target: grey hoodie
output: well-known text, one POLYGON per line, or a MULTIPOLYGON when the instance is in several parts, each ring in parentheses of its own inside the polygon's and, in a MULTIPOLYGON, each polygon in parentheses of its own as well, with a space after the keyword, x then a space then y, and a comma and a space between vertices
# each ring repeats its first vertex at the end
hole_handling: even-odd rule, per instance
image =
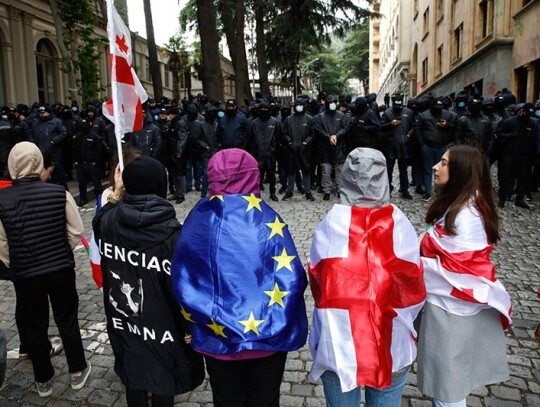
POLYGON ((342 168, 342 176, 340 186, 340 191, 341 203, 344 205, 371 208, 383 207, 389 204, 389 197, 390 193, 387 172, 386 160, 381 152, 375 149, 359 147, 350 152, 342 168))

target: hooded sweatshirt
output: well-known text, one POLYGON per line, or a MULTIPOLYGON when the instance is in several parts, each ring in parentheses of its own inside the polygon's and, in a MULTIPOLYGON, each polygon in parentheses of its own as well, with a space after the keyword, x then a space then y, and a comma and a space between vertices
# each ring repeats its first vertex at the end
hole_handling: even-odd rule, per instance
POLYGON ((305 273, 291 236, 284 222, 276 212, 260 198, 258 165, 256 160, 245 151, 238 149, 226 149, 218 152, 209 160, 208 171, 210 197, 201 199, 188 215, 175 249, 172 267, 173 289, 193 336, 192 346, 199 352, 224 360, 250 359, 263 357, 275 352, 284 352, 298 349, 304 345, 307 334, 307 320, 303 294, 307 284, 305 273), (288 292, 285 297, 280 297, 284 292, 288 292))
POLYGON ((58 267, 75 267, 71 250, 78 244, 83 231, 83 224, 73 197, 60 186, 41 182, 40 177, 43 167, 43 157, 38 147, 30 142, 22 142, 15 145, 11 151, 8 160, 8 167, 13 183, 12 187, 0 190, 0 260, 9 268, 11 255, 23 251, 32 254, 32 262, 19 264, 12 270, 13 278, 28 278, 48 273, 58 267), (64 209, 58 208, 52 197, 57 197, 64 209), (58 220, 53 222, 53 213, 58 215, 58 220), (67 261, 62 255, 68 256, 67 261))
POLYGON ((392 371, 401 374, 416 358, 414 321, 426 297, 416 232, 408 220, 398 208, 389 204, 389 190, 385 159, 381 152, 368 148, 357 148, 349 154, 343 167, 340 193, 342 204, 334 205, 315 231, 308 264, 312 291, 315 303, 310 340, 310 346, 313 359, 311 378, 316 380, 327 370, 333 371, 338 375, 343 393, 364 385, 380 389, 392 385, 392 371))
POLYGON ((170 268, 173 249, 181 229, 174 207, 163 197, 166 192, 166 175, 162 164, 149 157, 138 157, 125 166, 123 180, 127 193, 117 205, 108 202, 93 220, 93 227, 100 251, 103 276, 104 307, 107 320, 107 328, 115 359, 114 370, 127 388, 143 390, 162 395, 173 395, 189 391, 192 385, 186 361, 184 338, 184 325, 171 289, 170 268), (155 185, 147 185, 153 180, 155 185))

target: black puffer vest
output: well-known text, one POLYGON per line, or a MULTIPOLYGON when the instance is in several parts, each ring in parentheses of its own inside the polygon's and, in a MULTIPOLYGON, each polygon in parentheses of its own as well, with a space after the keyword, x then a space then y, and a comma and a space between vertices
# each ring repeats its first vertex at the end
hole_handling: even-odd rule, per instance
POLYGON ((62 186, 40 182, 40 178, 23 178, 13 181, 13 186, 0 191, 0 218, 6 232, 9 246, 10 266, 11 276, 14 281, 20 281, 61 271, 73 270, 75 266, 74 257, 66 235, 66 191, 62 186))

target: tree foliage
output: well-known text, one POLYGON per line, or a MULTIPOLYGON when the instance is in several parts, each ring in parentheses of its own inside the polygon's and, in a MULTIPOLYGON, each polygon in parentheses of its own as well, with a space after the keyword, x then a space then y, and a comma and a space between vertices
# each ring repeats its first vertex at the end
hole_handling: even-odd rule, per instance
MULTIPOLYGON (((95 99, 103 88, 99 85, 101 80, 99 73, 100 48, 104 40, 94 35, 94 29, 97 24, 96 11, 92 0, 64 0, 56 2, 50 0, 53 17, 61 21, 60 36, 57 29, 57 36, 63 43, 60 49, 64 48, 68 54, 63 55, 64 69, 72 79, 76 77, 76 93, 82 97, 83 102, 95 99)), ((69 90, 73 99, 74 88, 69 90)), ((70 78, 70 87, 75 85, 70 78)))
POLYGON ((368 93, 369 85, 369 19, 364 19, 361 23, 353 28, 347 36, 346 44, 342 51, 343 59, 343 67, 348 77, 352 78, 356 78, 362 81, 365 93, 366 95, 368 93))

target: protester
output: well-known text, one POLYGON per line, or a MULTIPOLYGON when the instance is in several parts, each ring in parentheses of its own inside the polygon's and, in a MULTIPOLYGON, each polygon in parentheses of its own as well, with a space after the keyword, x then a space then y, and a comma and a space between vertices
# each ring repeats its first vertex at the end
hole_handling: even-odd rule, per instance
POLYGON ((307 284, 304 270, 287 226, 276 212, 260 198, 258 162, 251 156, 241 149, 226 149, 217 153, 210 159, 208 170, 210 197, 200 200, 187 217, 175 249, 172 268, 173 288, 183 314, 192 331, 194 349, 204 354, 213 396, 213 404, 217 407, 242 406, 279 407, 280 386, 285 366, 287 352, 298 349, 305 344, 307 333, 307 320, 303 294, 307 284))
POLYGON ((313 380, 322 378, 327 407, 360 406, 361 386, 365 384, 366 406, 401 407, 401 398, 410 367, 416 356, 414 321, 424 302, 426 294, 423 279, 416 233, 410 222, 396 206, 389 204, 389 186, 384 156, 379 151, 369 148, 357 148, 350 153, 344 164, 340 189, 341 204, 335 204, 315 231, 309 262, 310 281, 315 304, 310 340, 310 347, 313 358, 311 376, 313 380))
POLYGON ((434 406, 466 407, 466 396, 474 389, 485 385, 508 380, 509 376, 504 330, 510 326, 510 299, 503 285, 496 279, 494 266, 490 259, 490 254, 499 238, 500 219, 497 210, 488 167, 485 158, 480 150, 467 145, 457 145, 449 148, 433 168, 435 184, 440 190, 428 210, 425 220, 430 226, 420 242, 428 298, 422 314, 419 341, 417 382, 419 390, 433 399, 434 406))
POLYGON ((22 343, 26 345, 32 364, 38 393, 42 398, 52 395, 52 381, 54 370, 50 359, 52 347, 47 334, 49 322, 49 299, 65 351, 71 378, 71 388, 77 390, 83 388, 91 371, 91 365, 86 361, 78 324, 78 297, 75 282, 75 263, 72 250, 78 243, 83 230, 83 225, 74 199, 63 187, 41 181, 40 177, 43 170, 43 157, 37 146, 29 142, 21 142, 14 146, 8 158, 8 168, 14 185, 0 190, 0 260, 9 268, 17 299, 16 320, 22 343))
POLYGON ((115 358, 115 371, 126 388, 127 405, 131 407, 147 406, 148 393, 152 393, 152 406, 157 407, 173 406, 175 394, 185 393, 193 388, 187 362, 184 340, 186 333, 183 321, 179 315, 170 284, 170 263, 174 246, 181 229, 173 206, 166 200, 167 178, 165 169, 159 161, 150 157, 140 156, 131 161, 121 174, 118 166, 115 172, 115 190, 93 221, 95 236, 101 251, 101 267, 103 274, 104 303, 108 333, 115 358), (123 186, 127 195, 122 197, 123 186))

